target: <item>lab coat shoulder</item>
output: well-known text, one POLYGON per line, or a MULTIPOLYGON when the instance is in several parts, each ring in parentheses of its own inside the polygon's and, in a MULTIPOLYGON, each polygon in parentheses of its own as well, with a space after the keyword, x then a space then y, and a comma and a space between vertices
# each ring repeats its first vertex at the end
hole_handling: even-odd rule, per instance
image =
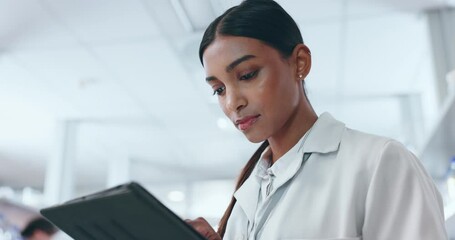
POLYGON ((365 198, 364 208, 365 208, 362 231, 363 239, 447 239, 444 221, 443 205, 441 197, 432 179, 415 155, 408 150, 400 143, 392 139, 373 135, 346 128, 342 137, 337 158, 346 162, 358 176, 357 180, 365 181, 366 192, 362 194, 365 198))
POLYGON ((366 195, 373 177, 381 161, 381 155, 383 154, 385 146, 394 140, 384 137, 366 133, 345 127, 344 131, 342 135, 336 155, 337 168, 345 173, 336 174, 336 178, 349 178, 352 182, 351 184, 356 185, 356 192, 361 192, 365 196, 360 200, 365 201, 366 195), (359 181, 363 182, 355 184, 354 182, 358 182, 359 181), (357 187, 362 186, 361 189, 357 187))
MULTIPOLYGON (((417 158, 398 141, 366 134, 362 137, 364 145, 363 150, 374 155, 369 157, 370 162, 365 164, 369 174, 369 184, 366 195, 364 223, 362 231, 363 239, 447 239, 445 228, 442 199, 431 178, 417 158)), ((352 135, 362 136, 361 132, 352 135)))
POLYGON ((389 138, 384 137, 366 133, 348 128, 346 128, 342 136, 337 154, 339 159, 347 159, 344 161, 352 161, 349 167, 358 167, 359 170, 366 171, 370 177, 377 167, 380 161, 379 157, 383 151, 385 145, 393 140, 389 138))

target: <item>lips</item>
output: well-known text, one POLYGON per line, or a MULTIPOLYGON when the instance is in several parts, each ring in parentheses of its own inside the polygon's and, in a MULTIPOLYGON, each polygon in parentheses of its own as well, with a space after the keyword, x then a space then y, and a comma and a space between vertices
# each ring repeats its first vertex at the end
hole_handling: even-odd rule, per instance
POLYGON ((249 116, 239 119, 235 121, 235 124, 239 130, 244 131, 250 128, 258 119, 260 115, 256 115, 252 116, 249 116))

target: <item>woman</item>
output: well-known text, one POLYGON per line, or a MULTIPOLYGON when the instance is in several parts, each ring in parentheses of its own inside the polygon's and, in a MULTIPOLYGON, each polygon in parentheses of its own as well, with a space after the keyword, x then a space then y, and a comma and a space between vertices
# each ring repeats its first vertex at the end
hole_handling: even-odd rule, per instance
POLYGON ((311 53, 304 44, 299 30, 293 19, 276 3, 270 0, 248 0, 228 10, 210 24, 203 37, 199 54, 207 76, 206 80, 218 98, 222 110, 251 142, 263 142, 242 171, 232 200, 222 219, 217 234, 202 217, 188 222, 198 231, 209 239, 343 239, 426 240, 447 239, 444 224, 443 205, 439 194, 431 179, 415 156, 394 140, 363 133, 350 129, 327 113, 317 116, 306 95, 304 88, 304 80, 311 68, 311 53))

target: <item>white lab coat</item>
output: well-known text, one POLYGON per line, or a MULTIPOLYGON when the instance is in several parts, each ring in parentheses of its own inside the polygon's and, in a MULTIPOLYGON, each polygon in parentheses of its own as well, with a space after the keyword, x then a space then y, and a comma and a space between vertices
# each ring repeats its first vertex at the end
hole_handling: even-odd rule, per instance
MULTIPOLYGON (((319 240, 447 240, 444 220, 443 205, 440 195, 433 182, 417 158, 402 145, 394 140, 367 134, 347 128, 328 113, 324 113, 317 120, 300 151, 313 153, 300 171, 293 171, 297 173, 279 201, 273 209, 258 235, 258 239, 263 240, 297 239, 319 240)), ((255 215, 260 184, 254 177, 250 176, 234 195, 237 200, 227 224, 224 239, 231 240, 248 239, 248 227, 255 215)), ((302 157, 296 157, 297 162, 302 157)))

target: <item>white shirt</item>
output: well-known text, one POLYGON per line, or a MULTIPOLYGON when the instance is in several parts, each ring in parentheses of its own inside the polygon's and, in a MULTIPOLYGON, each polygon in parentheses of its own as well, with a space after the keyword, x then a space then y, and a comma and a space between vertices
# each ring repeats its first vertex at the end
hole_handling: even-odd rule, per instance
MULTIPOLYGON (((330 114, 323 113, 312 128, 300 152, 292 148, 289 154, 294 156, 286 168, 287 176, 295 176, 282 197, 271 212, 267 220, 259 231, 257 240, 299 239, 316 240, 354 240, 358 239, 369 240, 447 240, 442 200, 432 180, 416 157, 402 145, 393 140, 363 133, 348 128, 342 123, 332 118, 330 114), (313 153, 299 172, 302 153, 313 153)), ((256 176, 252 174, 234 194, 237 201, 228 222, 224 238, 229 240, 248 239, 249 228, 255 219, 261 185, 256 176)), ((280 184, 284 184, 285 178, 279 181, 274 179, 274 188, 268 196, 273 195, 280 184)))

